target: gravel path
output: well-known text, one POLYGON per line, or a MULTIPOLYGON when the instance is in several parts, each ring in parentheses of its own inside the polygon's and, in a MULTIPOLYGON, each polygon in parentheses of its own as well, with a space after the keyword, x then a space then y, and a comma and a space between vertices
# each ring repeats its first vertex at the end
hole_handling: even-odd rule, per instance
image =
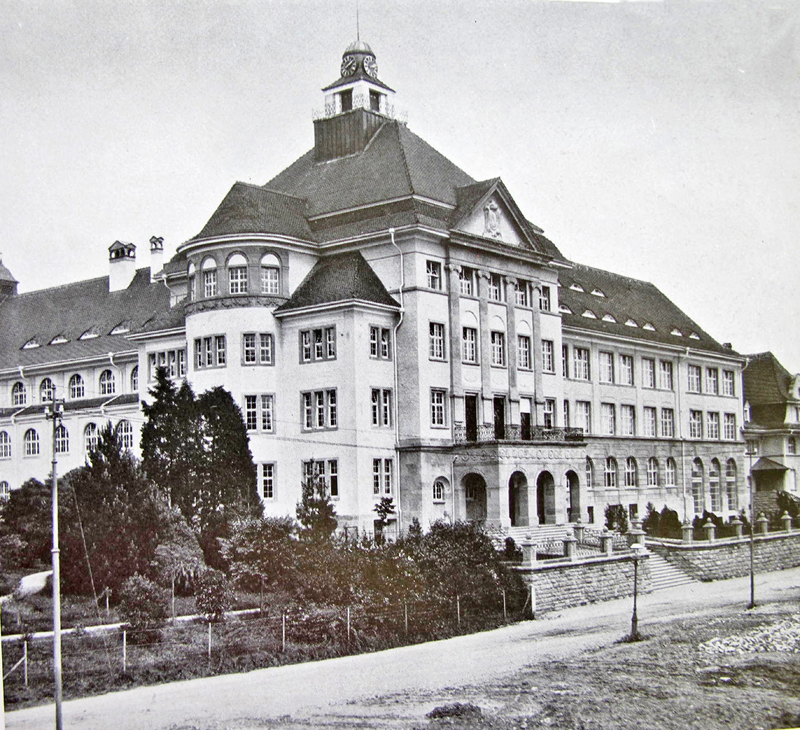
MULTIPOLYGON (((377 709, 386 714, 385 722, 370 726, 392 727, 392 696, 419 697, 419 705, 414 711, 420 718, 436 704, 437 690, 494 681, 514 674, 520 668, 543 661, 573 657, 586 650, 606 645, 626 634, 630 627, 631 599, 624 599, 567 610, 531 621, 488 632, 375 653, 135 689, 63 703, 64 725, 66 729, 175 730, 270 727, 273 723, 285 727, 298 723, 315 728, 333 724, 351 728, 361 724, 355 718, 374 717, 377 709)), ((739 605, 744 609, 749 599, 749 579, 741 578, 656 592, 639 598, 640 629, 644 631, 649 623, 703 613, 721 607, 739 605)), ((800 604, 800 568, 758 575, 756 601, 793 600, 800 604)), ((10 712, 5 715, 7 730, 43 730, 53 728, 53 705, 10 712)))

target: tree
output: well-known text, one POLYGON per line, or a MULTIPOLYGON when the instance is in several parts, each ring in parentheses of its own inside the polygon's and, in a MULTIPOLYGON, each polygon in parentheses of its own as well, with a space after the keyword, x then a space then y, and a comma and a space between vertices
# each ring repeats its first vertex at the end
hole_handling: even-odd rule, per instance
MULTIPOLYGON (((4 538, 17 537, 21 542, 18 561, 22 567, 30 568, 50 562, 52 543, 51 512, 51 487, 35 479, 29 479, 17 490, 12 491, 7 502, 3 507, 2 518, 4 525, 4 538)), ((7 557, 3 551, 3 558, 7 557)))
POLYGON ((120 587, 120 601, 119 606, 120 614, 136 633, 131 638, 134 642, 138 641, 143 643, 159 638, 158 628, 162 626, 167 615, 167 596, 165 590, 147 578, 138 574, 134 574, 126 579, 120 587))
POLYGON ((380 501, 373 508, 378 516, 377 525, 378 529, 375 536, 376 541, 383 542, 383 533, 385 528, 388 524, 389 516, 395 514, 395 506, 392 497, 382 497, 380 501))
POLYGON ((627 513, 624 507, 618 503, 614 505, 607 505, 605 509, 606 527, 610 530, 617 530, 624 535, 628 529, 628 522, 627 513))
POLYGON ((303 528, 300 536, 313 541, 319 541, 329 539, 337 527, 335 508, 328 492, 327 485, 324 478, 315 467, 317 463, 311 462, 311 471, 302 484, 302 492, 301 499, 296 508, 296 516, 303 528))
POLYGON ((206 616, 207 621, 224 621, 225 611, 229 609, 232 603, 233 597, 228 580, 223 572, 208 568, 200 577, 196 592, 196 600, 198 611, 206 616))

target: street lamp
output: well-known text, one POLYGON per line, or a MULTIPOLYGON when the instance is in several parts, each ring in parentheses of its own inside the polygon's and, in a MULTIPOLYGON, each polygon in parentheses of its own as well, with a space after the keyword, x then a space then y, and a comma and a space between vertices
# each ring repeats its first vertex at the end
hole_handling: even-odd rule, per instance
POLYGON ((640 543, 635 543, 630 546, 633 552, 634 574, 633 613, 632 611, 631 626, 630 641, 639 641, 641 638, 638 631, 638 618, 637 611, 638 589, 638 565, 643 547, 640 543))
POLYGON ((61 651, 61 616, 60 593, 60 562, 58 520, 57 457, 57 435, 64 411, 64 400, 55 398, 55 387, 53 387, 50 400, 44 411, 45 417, 53 422, 52 439, 52 472, 51 476, 52 496, 52 585, 53 607, 53 653, 54 693, 56 720, 56 730, 62 730, 62 702, 61 651))
POLYGON ((755 525, 754 498, 753 458, 757 453, 758 443, 758 439, 746 439, 746 452, 749 462, 748 476, 749 496, 750 504, 749 508, 750 516, 750 538, 749 542, 750 548, 750 600, 749 609, 753 609, 756 605, 755 601, 754 562, 754 529, 755 525))

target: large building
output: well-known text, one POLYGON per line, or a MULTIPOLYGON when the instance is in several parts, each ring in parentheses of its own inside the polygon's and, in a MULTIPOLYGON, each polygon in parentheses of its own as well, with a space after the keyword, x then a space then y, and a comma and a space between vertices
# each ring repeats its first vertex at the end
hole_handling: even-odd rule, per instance
POLYGON ((171 261, 162 262, 163 240, 151 238, 149 268, 137 268, 135 245, 116 241, 109 249, 109 276, 20 295, 12 275, 0 265, 0 479, 10 489, 49 472, 51 431, 42 407, 53 391, 66 398, 66 411, 55 441, 60 471, 81 465, 105 421, 119 424, 126 444, 136 451, 142 419, 140 406, 161 364, 177 379, 187 378, 197 393, 219 384, 232 392, 245 417, 266 514, 293 514, 303 478, 314 469, 327 479, 342 527, 372 531, 375 501, 390 495, 398 506, 396 525, 447 519, 479 520, 499 530, 581 521, 601 525, 606 505, 621 504, 633 516, 643 514, 646 503, 667 504, 686 519, 707 509, 728 517, 746 505, 741 356, 706 333, 653 285, 572 262, 524 215, 501 179, 475 180, 409 130, 394 114, 394 91, 379 79, 375 55, 366 43, 356 42, 343 55, 339 79, 325 88, 325 111, 314 122, 315 147, 263 186, 236 183, 198 234, 180 245, 171 261))

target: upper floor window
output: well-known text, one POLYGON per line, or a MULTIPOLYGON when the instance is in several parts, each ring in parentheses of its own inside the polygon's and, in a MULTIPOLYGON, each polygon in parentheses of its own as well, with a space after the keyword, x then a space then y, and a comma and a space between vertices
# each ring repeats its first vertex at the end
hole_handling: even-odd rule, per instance
POLYGON ((728 396, 735 396, 734 379, 734 372, 729 370, 723 370, 722 375, 722 394, 728 396))
POLYGON ((621 434, 627 436, 632 436, 636 435, 635 412, 635 407, 632 405, 623 405, 620 406, 621 424, 621 434))
POLYGON ((260 290, 262 294, 275 295, 280 294, 280 262, 275 254, 266 254, 261 258, 260 279, 260 290))
POLYGON ((466 296, 474 296, 475 288, 475 270, 467 267, 462 267, 459 273, 459 282, 461 295, 466 296))
POLYGON ((473 364, 477 363, 477 329, 469 327, 464 327, 462 330, 462 343, 463 349, 462 358, 465 363, 473 364))
POLYGON ((584 348, 574 347, 573 352, 574 363, 573 370, 573 377, 578 380, 590 380, 589 350, 584 348))
POLYGON ((443 323, 429 322, 429 355, 431 359, 440 360, 445 360, 445 347, 444 343, 445 333, 445 328, 443 323))
POLYGON ((555 399, 546 398, 544 402, 543 411, 543 426, 546 428, 555 428, 555 417, 556 403, 555 399))
MULTIPOLYGON (((531 342, 530 337, 520 335, 518 338, 518 365, 520 369, 527 370, 531 370, 531 342)), ((550 342, 551 348, 550 356, 552 361, 552 342, 550 342)))
POLYGON ((551 311, 551 291, 549 286, 541 286, 540 289, 539 302, 539 306, 540 310, 545 311, 551 311))
POLYGON ((52 380, 49 378, 44 378, 40 384, 40 402, 48 402, 54 400, 55 391, 55 387, 52 380))
POLYGON ((591 433, 591 403, 588 401, 576 401, 575 405, 576 427, 583 429, 584 433, 591 433))
POLYGON ((701 374, 702 370, 700 366, 690 364, 688 367, 688 392, 699 393, 701 392, 701 374))
POLYGON ((493 331, 491 333, 491 364, 494 366, 505 366, 505 336, 503 332, 493 331))
POLYGON ((167 371, 168 376, 173 379, 177 377, 182 378, 186 376, 186 350, 182 348, 178 350, 173 350, 148 353, 148 381, 151 382, 155 380, 157 367, 164 367, 167 371))
POLYGON ((708 439, 720 439, 720 414, 717 412, 707 412, 707 431, 706 435, 708 439))
POLYGON ((719 394, 719 370, 716 368, 706 368, 706 392, 712 394, 719 394))
POLYGON ((205 298, 214 297, 218 295, 217 265, 214 259, 209 257, 204 260, 201 267, 202 270, 203 294, 205 298))
POLYGON ((654 407, 645 406, 643 409, 643 435, 647 437, 655 437, 657 434, 657 423, 656 408, 654 407))
POLYGON ((600 382, 607 383, 614 383, 614 353, 601 351, 599 354, 600 373, 599 378, 600 382))
POLYGON ((601 410, 603 429, 603 435, 616 435, 616 409, 614 404, 602 403, 601 406, 601 410))
POLYGON ((633 360, 632 356, 623 354, 619 356, 619 380, 620 384, 630 386, 634 385, 633 360))
POLYGON ((81 374, 74 374, 69 381, 69 397, 72 399, 79 399, 85 397, 85 384, 81 374))
POLYGON ((568 345, 564 344, 562 347, 562 376, 565 378, 569 378, 569 350, 568 345))
POLYGON ((370 334, 370 357, 376 359, 391 359, 392 355, 391 338, 391 330, 388 328, 383 328, 376 326, 370 326, 369 330, 370 334))
POLYGON ((316 328, 312 330, 305 330, 300 332, 300 350, 301 362, 310 362, 336 359, 336 334, 335 325, 330 327, 316 328))
POLYGON ((115 377, 113 373, 110 369, 107 369, 102 372, 99 379, 100 395, 111 395, 115 394, 116 388, 115 377))
POLYGON ((29 429, 25 432, 23 441, 24 445, 24 452, 25 456, 34 456, 39 454, 40 450, 38 433, 33 429, 29 429))
POLYGON ((133 449, 133 429, 132 424, 128 421, 123 419, 119 421, 116 428, 117 434, 120 444, 123 449, 133 449))
POLYGON ((668 438, 673 438, 675 434, 675 429, 674 425, 675 419, 674 414, 674 410, 670 408, 662 408, 661 413, 661 436, 668 438))
POLYGON ((55 449, 56 453, 69 453, 69 436, 66 427, 62 424, 56 427, 55 438, 55 449))
POLYGON ((390 389, 385 389, 373 388, 371 392, 371 400, 372 426, 388 427, 392 425, 392 393, 390 389))
POLYGON ((642 363, 642 386, 646 388, 656 388, 655 360, 651 358, 642 358, 641 365, 642 363))
POLYGON ((96 450, 99 442, 99 433, 98 428, 95 423, 90 423, 84 428, 84 447, 87 454, 88 454, 96 450))
POLYGON ((267 433, 273 433, 275 424, 274 403, 274 395, 270 394, 262 394, 260 395, 245 395, 245 405, 244 414, 246 429, 252 431, 259 431, 267 433))
POLYGON ((797 452, 796 445, 796 441, 794 437, 789 437, 787 444, 787 454, 796 454, 797 452))
POLYGON ((442 290, 442 267, 440 262, 431 260, 426 260, 426 267, 427 287, 433 289, 438 290, 442 290))
POLYGON ((660 388, 667 390, 673 390, 673 362, 661 360, 659 363, 659 372, 660 380, 659 384, 660 388))
POLYGON ((20 382, 16 382, 12 387, 11 393, 12 397, 12 406, 25 406, 27 399, 27 391, 24 383, 20 382))
POLYGON ((555 372, 554 352, 554 345, 553 341, 547 340, 542 340, 542 366, 544 372, 553 373, 555 372))
POLYGON ((190 262, 187 271, 187 296, 189 301, 195 301, 196 297, 196 268, 193 262, 190 262))
POLYGON ((227 362, 226 345, 226 339, 225 335, 217 335, 208 337, 194 339, 195 351, 195 369, 199 369, 213 367, 225 367, 227 362))
POLYGON ((430 401, 431 405, 431 425, 442 427, 446 425, 446 391, 441 389, 432 389, 430 401))
POLYGON ((515 302, 517 306, 528 307, 529 305, 529 283, 524 280, 520 280, 515 283, 515 302))
POLYGON ((338 427, 338 410, 337 391, 332 389, 302 393, 303 429, 308 430, 333 429, 338 427))
POLYGON ((139 387, 139 378, 138 376, 139 372, 138 365, 132 369, 130 376, 131 392, 137 392, 139 387))
POLYGON ((702 411, 694 410, 690 410, 689 415, 689 438, 703 438, 703 415, 702 411))
POLYGON ((723 434, 725 440, 736 440, 737 436, 736 419, 736 415, 732 413, 724 413, 723 427, 724 429, 723 434))
POLYGON ((247 293, 248 287, 248 274, 247 261, 242 254, 234 254, 228 261, 228 286, 230 294, 243 294, 247 293))
POLYGON ((274 336, 270 333, 244 333, 242 337, 242 360, 244 365, 270 365, 274 364, 273 356, 274 348, 274 336))
POLYGON ((0 458, 11 458, 12 453, 11 446, 11 440, 9 434, 5 431, 0 431, 0 458))
POLYGON ((503 294, 502 277, 497 274, 490 274, 488 285, 488 299, 495 301, 503 301, 503 294))

